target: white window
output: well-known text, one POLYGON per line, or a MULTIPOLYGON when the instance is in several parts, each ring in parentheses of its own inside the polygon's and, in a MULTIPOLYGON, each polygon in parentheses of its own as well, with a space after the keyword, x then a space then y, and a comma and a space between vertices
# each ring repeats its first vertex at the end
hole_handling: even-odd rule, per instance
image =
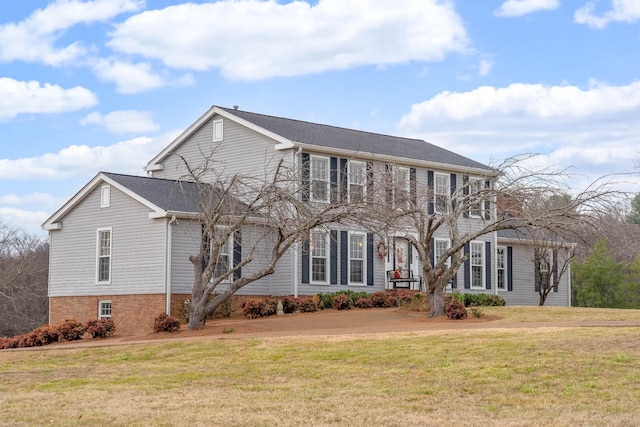
POLYGON ((482 218, 484 217, 484 207, 485 203, 482 197, 484 183, 482 180, 476 179, 470 183, 469 188, 469 203, 470 209, 469 213, 471 217, 482 218))
POLYGON ((97 229, 97 258, 96 281, 99 284, 109 284, 111 280, 111 271, 112 239, 112 232, 111 228, 97 229))
POLYGON ((355 202, 360 201, 364 196, 364 191, 366 179, 365 170, 365 164, 361 162, 350 161, 348 164, 348 180, 349 178, 348 186, 349 202, 355 202))
POLYGON ((105 208, 110 206, 110 185, 104 185, 101 188, 100 208, 105 208))
POLYGON ((403 208, 408 206, 410 190, 410 173, 409 168, 403 167, 395 167, 393 170, 393 184, 394 196, 393 194, 394 207, 403 208))
POLYGON ((311 233, 310 244, 311 260, 310 258, 311 266, 311 278, 312 282, 321 283, 327 283, 327 272, 329 247, 328 242, 328 234, 326 231, 318 230, 313 230, 311 233))
MULTIPOLYGON (((233 237, 232 235, 220 246, 219 250, 217 262, 215 265, 214 273, 212 279, 222 276, 226 274, 230 271, 232 265, 232 261, 231 257, 233 245, 233 237)), ((225 281, 230 280, 230 278, 225 278, 225 281)))
POLYGON ((349 233, 349 280, 350 284, 357 284, 361 285, 365 284, 364 278, 365 266, 365 235, 358 233, 349 233))
POLYGON ((544 273, 548 273, 553 261, 553 252, 549 249, 538 249, 538 256, 539 268, 540 272, 544 273))
POLYGON ((310 166, 311 194, 311 201, 318 202, 329 202, 329 160, 326 158, 313 156, 311 157, 310 166))
MULTIPOLYGON (((442 255, 448 250, 450 245, 449 240, 445 239, 434 239, 434 259, 436 264, 442 255)), ((451 262, 451 258, 450 257, 446 260, 445 264, 447 268, 449 267, 451 262)))
POLYGON ((447 213, 449 209, 450 187, 450 177, 445 174, 440 174, 436 173, 435 176, 434 197, 435 211, 438 213, 447 213))
POLYGON ((497 283, 497 288, 501 290, 507 290, 506 281, 506 273, 507 275, 506 266, 507 266, 506 259, 506 249, 503 247, 498 247, 496 253, 497 283))
POLYGON ((215 142, 222 141, 223 139, 223 120, 221 119, 219 120, 214 120, 213 123, 213 141, 215 142))
POLYGON ((485 245, 484 242, 471 242, 470 247, 471 281, 471 288, 480 289, 484 289, 484 249, 485 245))
POLYGON ((109 318, 111 318, 112 310, 112 304, 111 300, 99 300, 98 303, 98 319, 109 318))

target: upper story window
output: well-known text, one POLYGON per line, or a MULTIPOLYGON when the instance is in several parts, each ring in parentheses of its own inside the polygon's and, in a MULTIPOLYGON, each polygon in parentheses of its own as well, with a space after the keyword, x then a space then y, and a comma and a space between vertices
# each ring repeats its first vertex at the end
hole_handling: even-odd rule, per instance
POLYGON ((110 185, 104 185, 101 187, 100 206, 101 208, 105 208, 110 206, 111 196, 110 185))
POLYGON ((220 119, 218 120, 214 120, 213 123, 213 141, 215 142, 222 141, 224 136, 223 127, 223 121, 224 120, 220 119))
POLYGON ((311 201, 318 202, 329 202, 329 158, 312 156, 310 162, 310 176, 311 192, 310 190, 311 201))
POLYGON ((99 284, 109 284, 111 280, 111 273, 112 239, 112 232, 111 228, 97 229, 97 255, 96 282, 99 284))
POLYGON ((317 283, 326 283, 327 279, 329 247, 328 242, 328 232, 321 230, 312 230, 310 238, 310 243, 311 281, 317 283))
POLYGON ((435 175, 434 194, 434 199, 435 209, 437 213, 447 213, 449 209, 450 187, 450 179, 449 175, 436 173, 435 175))
POLYGON ((349 161, 348 166, 348 193, 350 202, 356 202, 361 200, 365 194, 366 172, 365 164, 361 162, 349 161))
POLYGON ((482 196, 484 185, 484 181, 479 179, 475 179, 469 183, 469 207, 470 205, 469 214, 471 217, 484 218, 485 208, 485 201, 482 196))
POLYGON ((401 208, 408 207, 410 192, 410 170, 406 167, 395 167, 393 170, 393 199, 394 207, 401 208))
POLYGON ((484 257, 484 250, 485 246, 484 242, 470 242, 470 255, 471 277, 471 288, 480 289, 485 289, 484 282, 484 264, 485 266, 484 257))

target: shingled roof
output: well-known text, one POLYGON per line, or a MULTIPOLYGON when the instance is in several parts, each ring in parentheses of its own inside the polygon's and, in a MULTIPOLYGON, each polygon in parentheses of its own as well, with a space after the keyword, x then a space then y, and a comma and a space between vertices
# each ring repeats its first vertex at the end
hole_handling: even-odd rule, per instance
POLYGON ((199 192, 196 184, 188 181, 170 180, 158 178, 128 175, 106 172, 102 173, 165 211, 170 211, 196 213, 200 212, 199 203, 199 192))
POLYGON ((422 140, 380 134, 303 121, 260 114, 239 110, 220 107, 215 107, 294 142, 325 147, 397 157, 451 165, 468 168, 491 170, 488 166, 422 140))

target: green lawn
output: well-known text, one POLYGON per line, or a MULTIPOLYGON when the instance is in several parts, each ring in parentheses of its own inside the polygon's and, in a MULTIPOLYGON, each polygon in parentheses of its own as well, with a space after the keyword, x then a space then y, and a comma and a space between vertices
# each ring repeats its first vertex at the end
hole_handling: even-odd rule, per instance
MULTIPOLYGON (((486 329, 324 337, 241 339, 221 339, 69 349, 60 347, 34 351, 0 351, 0 425, 254 426, 343 425, 394 426, 428 425, 601 426, 637 426, 640 412, 640 327, 538 327, 513 329, 486 329)), ((640 319, 640 311, 537 308, 486 308, 487 314, 499 314, 505 321, 543 322, 593 320, 640 319)))

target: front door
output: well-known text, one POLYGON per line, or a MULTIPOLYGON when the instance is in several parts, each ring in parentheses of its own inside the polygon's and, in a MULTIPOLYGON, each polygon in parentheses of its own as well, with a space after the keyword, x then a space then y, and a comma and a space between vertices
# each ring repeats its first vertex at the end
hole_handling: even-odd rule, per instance
POLYGON ((396 238, 394 248, 395 246, 394 257, 394 269, 405 270, 410 270, 409 249, 409 243, 406 239, 400 238, 396 238))

